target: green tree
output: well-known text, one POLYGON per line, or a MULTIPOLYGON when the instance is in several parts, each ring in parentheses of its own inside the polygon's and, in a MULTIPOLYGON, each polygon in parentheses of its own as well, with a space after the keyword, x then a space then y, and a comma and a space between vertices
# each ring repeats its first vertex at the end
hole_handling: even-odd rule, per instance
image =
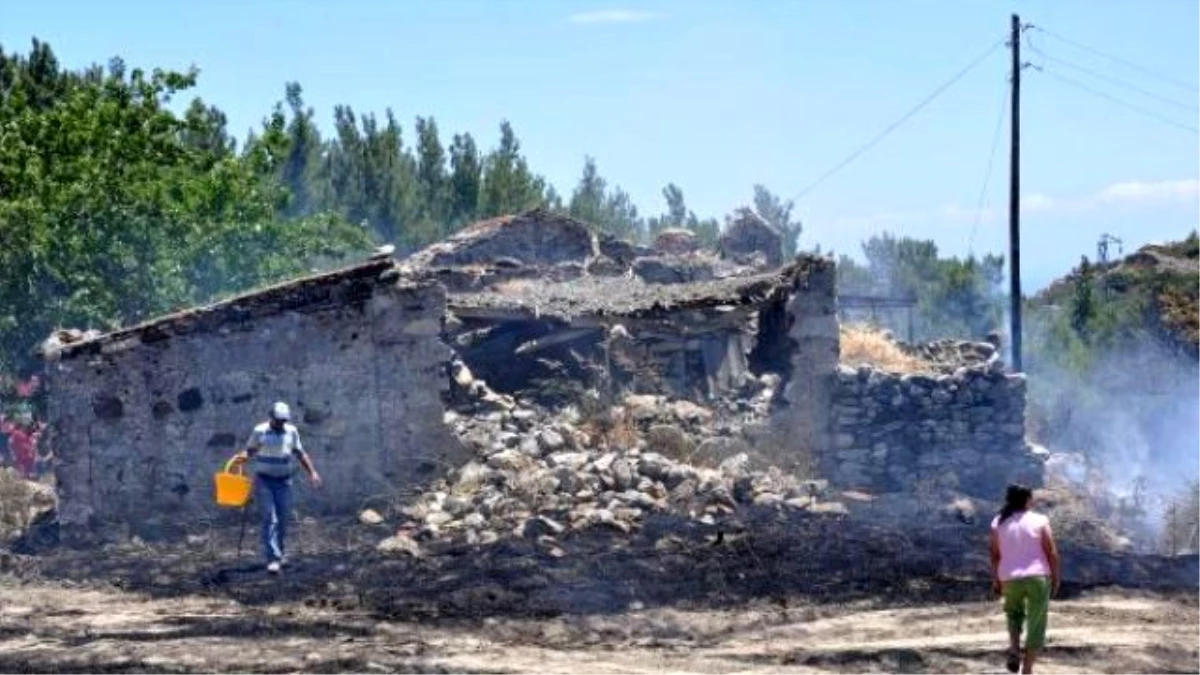
POLYGON ((30 56, 0 54, 0 359, 10 366, 28 362, 31 348, 55 326, 110 328, 312 269, 313 264, 328 264, 371 245, 365 233, 337 219, 283 221, 277 212, 285 192, 274 178, 286 155, 286 135, 275 121, 240 157, 223 134, 224 114, 196 101, 179 117, 166 106, 171 97, 194 85, 196 73, 131 69, 115 58, 106 69, 94 67, 75 73, 59 71, 49 46, 36 42, 30 56))
POLYGON ((798 243, 798 238, 802 231, 801 223, 792 219, 794 205, 792 201, 782 202, 779 197, 773 194, 762 185, 756 184, 754 188, 754 210, 780 233, 782 240, 782 251, 785 259, 792 259, 796 254, 798 243))
POLYGON ((667 211, 660 216, 649 218, 647 222, 647 231, 650 237, 654 237, 663 230, 674 228, 683 228, 687 226, 688 214, 683 193, 680 187, 672 182, 662 189, 663 197, 667 204, 667 211))
POLYGON ((1083 256, 1081 260, 1078 272, 1078 277, 1071 303, 1071 327, 1076 333, 1086 340, 1089 332, 1090 324, 1096 315, 1096 306, 1092 282, 1092 269, 1087 257, 1083 256))
MULTIPOLYGON (((301 86, 294 81, 286 85, 287 124, 286 129, 286 154, 279 168, 279 179, 289 192, 289 198, 283 213, 288 216, 308 216, 319 210, 316 194, 315 184, 322 157, 322 142, 319 131, 315 123, 313 110, 304 106, 301 86)), ((281 108, 277 106, 275 115, 283 115, 281 108)))
POLYGON ((568 207, 568 213, 573 217, 593 225, 604 227, 607 216, 606 211, 607 187, 606 182, 599 174, 594 159, 588 155, 585 160, 582 174, 578 183, 572 194, 568 207))
POLYGON ((711 218, 699 219, 694 212, 689 211, 687 220, 685 226, 694 233, 700 246, 711 249, 715 249, 720 235, 721 229, 719 221, 715 218, 711 218))
POLYGON ((520 153, 520 145, 508 121, 502 121, 501 126, 501 138, 499 146, 486 156, 484 164, 479 214, 483 218, 517 213, 546 204, 546 187, 544 179, 531 173, 526 160, 520 153))
POLYGON ((455 134, 450 147, 451 174, 449 178, 450 189, 448 210, 450 222, 456 227, 475 219, 478 212, 482 179, 482 159, 474 141, 470 134, 455 134))
POLYGON ((422 218, 436 224, 441 231, 439 234, 445 234, 444 222, 448 214, 447 178, 446 169, 446 154, 440 141, 436 122, 432 117, 426 118, 416 117, 417 145, 417 170, 416 177, 422 208, 422 218))

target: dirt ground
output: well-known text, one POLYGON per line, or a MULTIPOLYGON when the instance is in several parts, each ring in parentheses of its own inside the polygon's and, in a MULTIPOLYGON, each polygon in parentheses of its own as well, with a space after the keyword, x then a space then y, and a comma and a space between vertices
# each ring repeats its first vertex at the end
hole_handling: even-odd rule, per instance
MULTIPOLYGON (((1004 623, 997 600, 990 598, 986 578, 961 574, 962 569, 986 569, 986 561, 971 559, 947 566, 943 555, 900 569, 888 551, 909 557, 902 541, 879 541, 874 552, 846 533, 846 523, 814 521, 801 540, 725 533, 652 546, 622 538, 565 540, 548 550, 520 539, 483 548, 429 550, 420 557, 383 557, 373 552, 380 532, 349 526, 302 526, 293 564, 279 577, 270 577, 256 559, 251 527, 240 558, 236 551, 236 528, 216 527, 208 533, 152 543, 133 541, 0 555, 0 672, 565 672, 1003 672, 1004 623)), ((1149 591, 1068 584, 1052 607, 1049 645, 1040 672, 1196 672, 1200 667, 1200 608, 1195 589, 1149 591)), ((787 523, 786 532, 797 533, 799 523, 787 523)))

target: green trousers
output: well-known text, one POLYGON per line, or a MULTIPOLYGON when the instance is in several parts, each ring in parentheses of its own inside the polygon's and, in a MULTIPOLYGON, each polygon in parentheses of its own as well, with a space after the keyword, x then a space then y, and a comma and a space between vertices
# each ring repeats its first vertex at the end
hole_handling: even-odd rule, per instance
POLYGON ((1004 608, 1010 633, 1015 632, 1019 635, 1024 626, 1026 635, 1025 648, 1029 650, 1041 650, 1045 645, 1050 589, 1049 581, 1046 577, 1038 576, 1010 580, 1003 583, 1004 608))

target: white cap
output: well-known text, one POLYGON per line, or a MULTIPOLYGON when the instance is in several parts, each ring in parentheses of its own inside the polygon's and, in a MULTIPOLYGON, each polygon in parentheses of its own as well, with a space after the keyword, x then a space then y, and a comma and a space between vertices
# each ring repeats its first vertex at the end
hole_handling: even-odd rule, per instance
POLYGON ((274 404, 271 411, 271 417, 276 420, 282 421, 286 421, 290 419, 290 407, 285 403, 280 401, 275 403, 274 404))

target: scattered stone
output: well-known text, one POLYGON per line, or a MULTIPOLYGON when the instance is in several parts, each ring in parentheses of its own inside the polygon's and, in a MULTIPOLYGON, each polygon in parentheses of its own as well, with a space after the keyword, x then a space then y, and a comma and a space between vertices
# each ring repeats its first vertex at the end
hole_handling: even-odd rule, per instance
POLYGON ((377 546, 377 550, 381 553, 395 555, 400 554, 409 555, 413 557, 420 557, 421 553, 420 545, 414 540, 406 535, 398 535, 382 540, 377 546))
POLYGON ((849 511, 843 503, 839 502, 822 502, 813 504, 808 507, 808 511, 815 514, 832 515, 849 515, 849 511))
POLYGON ((360 523, 370 526, 378 525, 384 522, 383 516, 373 509, 366 509, 359 513, 359 519, 360 523))
POLYGON ((540 446, 547 452, 555 452, 563 448, 566 444, 564 436, 558 431, 551 429, 543 429, 539 434, 538 439, 540 446))
POLYGON ((657 424, 651 426, 646 433, 647 448, 650 452, 659 454, 680 461, 686 461, 691 455, 694 445, 690 438, 676 426, 657 424))
POLYGON ((488 465, 496 469, 507 471, 520 471, 529 468, 531 464, 530 458, 522 453, 518 450, 509 448, 501 451, 490 456, 487 460, 488 465))
POLYGON ((560 452, 549 455, 547 458, 549 465, 556 468, 566 468, 572 471, 577 471, 583 468, 588 462, 590 458, 588 454, 584 452, 560 452))

